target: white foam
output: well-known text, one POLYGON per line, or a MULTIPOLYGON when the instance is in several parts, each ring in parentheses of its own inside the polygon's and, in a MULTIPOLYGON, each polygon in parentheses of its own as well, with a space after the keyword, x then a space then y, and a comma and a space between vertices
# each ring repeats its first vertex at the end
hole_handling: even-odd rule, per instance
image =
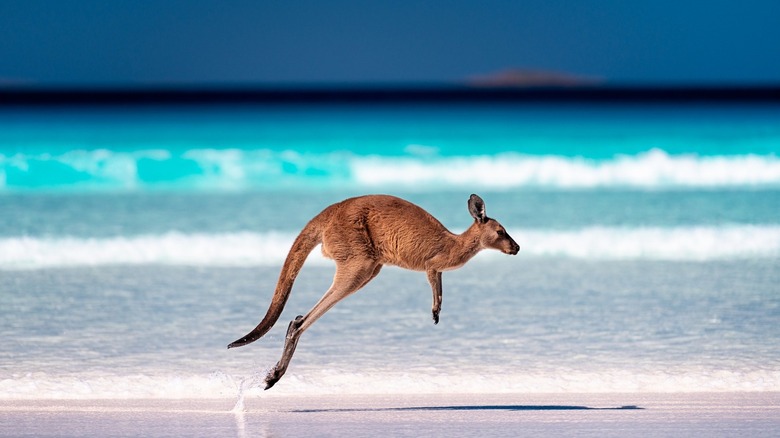
POLYGON ((606 160, 596 160, 579 157, 547 156, 531 156, 509 153, 492 156, 438 158, 434 160, 422 160, 418 158, 398 158, 376 157, 355 158, 352 163, 352 172, 358 183, 373 186, 395 185, 422 186, 477 186, 489 188, 532 187, 577 188, 625 187, 642 188, 756 186, 780 186, 780 158, 773 155, 767 156, 750 155, 726 156, 670 155, 657 148, 645 153, 606 160))
POLYGON ((348 394, 419 394, 442 393, 458 394, 503 393, 576 393, 629 392, 706 392, 729 391, 771 391, 780 389, 780 370, 739 370, 668 367, 662 370, 638 369, 623 369, 577 370, 552 366, 546 371, 495 369, 464 370, 453 373, 449 370, 436 369, 354 373, 343 373, 336 370, 321 371, 298 375, 287 376, 283 391, 292 393, 313 394, 343 393, 348 394))
POLYGON ((295 235, 274 232, 262 233, 243 232, 220 234, 186 234, 172 232, 160 235, 145 235, 130 237, 90 238, 62 237, 48 238, 16 237, 0 239, 0 269, 30 269, 54 267, 155 264, 201 266, 240 266, 273 265, 283 262, 295 235))
POLYGON ((244 149, 193 149, 176 152, 163 149, 121 151, 104 149, 67 151, 56 154, 44 153, 0 155, 0 190, 32 190, 58 188, 78 188, 116 190, 141 190, 159 187, 193 190, 203 189, 232 190, 256 187, 301 186, 309 188, 334 186, 381 187, 480 187, 494 189, 525 187, 584 189, 619 187, 651 189, 714 187, 780 187, 780 157, 773 155, 729 155, 705 156, 694 154, 670 154, 658 148, 634 155, 622 155, 601 159, 555 155, 525 155, 516 153, 476 156, 441 156, 435 146, 408 145, 405 156, 396 157, 358 154, 341 151, 324 151, 320 153, 300 153, 293 150, 244 149), (155 173, 174 176, 160 180, 140 172, 148 160, 155 163, 155 173), (27 175, 23 178, 9 179, 8 172, 27 175))
POLYGON ((688 260, 701 261, 721 259, 735 259, 776 257, 780 256, 780 226, 768 225, 733 225, 720 227, 704 226, 665 228, 654 227, 634 228, 619 228, 593 227, 568 231, 519 231, 512 236, 521 244, 521 253, 530 256, 560 256, 572 258, 604 260, 622 259, 676 260, 681 261, 688 260))
POLYGON ((189 399, 238 398, 237 410, 245 397, 297 395, 378 394, 488 394, 515 393, 603 393, 780 391, 780 369, 721 369, 666 367, 662 370, 624 369, 577 370, 552 367, 544 372, 524 370, 516 371, 504 369, 469 369, 457 371, 442 369, 371 370, 363 372, 346 372, 339 370, 311 369, 289 373, 269 392, 263 391, 262 376, 243 377, 220 372, 205 374, 142 374, 120 375, 89 373, 62 375, 35 373, 8 376, 0 381, 0 400, 63 399, 189 399))
MULTIPOLYGON (((172 232, 167 234, 103 238, 47 237, 9 237, 0 239, 0 269, 6 270, 88 266, 153 264, 195 266, 277 266, 284 261, 295 235, 291 233, 269 232, 264 233, 246 232, 215 234, 185 234, 172 232)), ((515 229, 509 231, 521 247, 521 257, 559 257, 602 260, 637 259, 662 260, 689 260, 700 261, 724 259, 768 258, 780 256, 780 225, 734 225, 721 227, 709 226, 662 228, 618 228, 594 227, 575 230, 529 230, 515 229)), ((327 263, 316 248, 307 263, 327 263)))

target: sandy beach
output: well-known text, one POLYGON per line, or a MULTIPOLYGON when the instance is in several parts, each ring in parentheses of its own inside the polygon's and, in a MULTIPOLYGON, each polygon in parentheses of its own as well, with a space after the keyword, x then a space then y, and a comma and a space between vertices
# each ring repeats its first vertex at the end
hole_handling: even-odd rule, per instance
POLYGON ((0 436, 128 436, 229 436, 244 437, 325 436, 593 436, 739 436, 752 437, 775 436, 780 428, 780 393, 771 392, 755 393, 643 393, 625 394, 405 395, 343 396, 275 396, 269 393, 260 397, 246 399, 243 411, 234 411, 235 400, 156 400, 4 401, 0 410, 0 436))

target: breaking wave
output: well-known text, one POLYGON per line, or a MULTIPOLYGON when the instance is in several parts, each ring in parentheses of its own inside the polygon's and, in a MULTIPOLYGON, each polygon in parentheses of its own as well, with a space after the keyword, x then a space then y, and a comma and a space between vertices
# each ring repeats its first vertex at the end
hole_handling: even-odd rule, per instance
POLYGON ((369 185, 405 184, 410 185, 428 184, 432 185, 475 186, 500 189, 514 187, 567 188, 596 188, 625 187, 649 189, 662 188, 691 187, 766 186, 780 184, 780 161, 777 157, 752 155, 732 156, 670 155, 661 150, 656 149, 637 155, 621 155, 609 160, 598 160, 579 157, 547 156, 523 156, 514 154, 474 157, 455 157, 438 161, 428 162, 412 159, 365 158, 358 161, 359 165, 353 167, 356 180, 369 185))
POLYGON ((71 190, 108 190, 131 191, 162 189, 187 190, 227 190, 296 188, 315 189, 363 187, 447 188, 474 187, 500 189, 529 187, 575 189, 623 187, 644 189, 750 187, 780 187, 780 159, 775 155, 724 155, 670 154, 657 148, 635 155, 617 155, 606 160, 556 155, 525 155, 517 153, 502 153, 494 155, 442 156, 427 154, 410 154, 398 156, 358 155, 344 151, 328 151, 320 153, 303 153, 292 151, 221 149, 115 151, 99 148, 95 150, 74 150, 57 153, 30 153, 0 154, 0 191, 71 190))
POLYGON ((530 393, 619 393, 773 391, 780 391, 780 371, 769 369, 687 369, 670 367, 662 370, 635 370, 607 369, 587 371, 563 370, 552 369, 546 372, 505 370, 491 374, 479 369, 454 372, 439 370, 377 370, 353 373, 336 370, 321 370, 309 369, 303 374, 290 373, 285 379, 285 384, 275 388, 272 394, 264 393, 261 385, 265 373, 245 377, 218 372, 202 375, 146 374, 118 375, 80 373, 72 375, 37 373, 10 376, 0 382, 0 400, 63 399, 69 400, 112 399, 232 399, 239 393, 251 397, 267 396, 341 394, 475 394, 530 393))
MULTIPOLYGON (((167 234, 97 238, 67 237, 8 237, 0 239, 0 269, 10 270, 89 266, 154 264, 196 266, 244 266, 281 265, 295 237, 293 233, 269 232, 262 233, 248 232, 217 234, 185 234, 172 232, 167 234)), ((735 225, 731 226, 704 226, 661 228, 656 227, 640 228, 592 227, 575 230, 509 230, 521 246, 520 255, 524 257, 557 257, 600 260, 615 260, 634 259, 694 261, 780 257, 780 225, 735 225)), ((315 250, 310 257, 309 263, 325 263, 325 259, 315 250)), ((491 257, 490 250, 476 259, 491 257)))

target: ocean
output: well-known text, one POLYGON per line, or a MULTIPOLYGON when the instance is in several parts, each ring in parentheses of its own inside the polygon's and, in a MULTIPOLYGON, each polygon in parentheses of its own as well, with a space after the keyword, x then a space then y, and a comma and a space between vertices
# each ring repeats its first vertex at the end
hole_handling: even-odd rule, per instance
POLYGON ((321 394, 375 394, 780 391, 780 111, 780 106, 769 104, 676 104, 364 103, 267 105, 38 107, 0 107, 0 325, 0 400, 57 399, 223 398, 321 394), (334 265, 315 249, 300 274, 281 319, 270 333, 250 346, 228 350, 225 346, 251 330, 265 313, 283 261, 294 237, 311 217, 335 201, 367 193, 388 193, 416 202, 457 234, 471 225, 465 202, 473 192, 485 199, 487 214, 501 222, 522 248, 516 257, 485 250, 460 270, 444 273, 441 322, 435 326, 430 317, 431 293, 424 274, 388 267, 361 291, 336 305, 304 334, 287 374, 271 391, 262 392, 262 378, 281 356, 287 322, 310 309, 331 283, 334 265))

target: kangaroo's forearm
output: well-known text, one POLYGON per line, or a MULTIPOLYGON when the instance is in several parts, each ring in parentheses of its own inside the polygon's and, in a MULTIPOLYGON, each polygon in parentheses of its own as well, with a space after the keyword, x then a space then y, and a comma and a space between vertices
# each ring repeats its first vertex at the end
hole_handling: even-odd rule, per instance
POLYGON ((433 298, 432 313, 434 324, 438 324, 442 301, 442 273, 439 271, 429 270, 427 273, 428 280, 431 286, 433 298))

